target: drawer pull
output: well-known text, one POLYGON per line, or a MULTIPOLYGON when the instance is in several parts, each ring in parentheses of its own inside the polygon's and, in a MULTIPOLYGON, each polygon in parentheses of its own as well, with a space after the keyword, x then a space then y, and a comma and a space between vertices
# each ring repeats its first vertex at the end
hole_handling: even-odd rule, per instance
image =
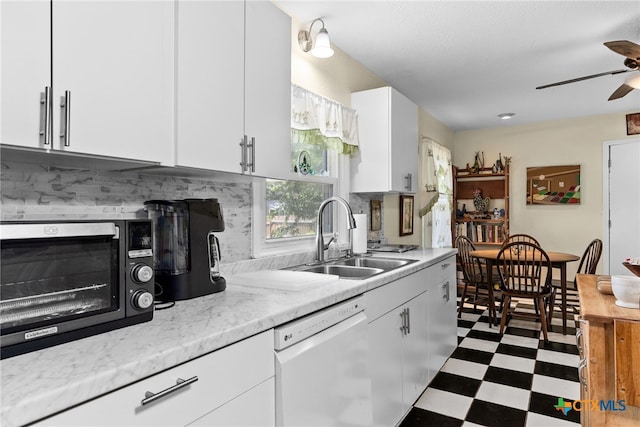
POLYGON ((448 268, 451 264, 449 263, 443 263, 445 264, 441 264, 441 268, 444 269, 448 268))
POLYGON ((587 368, 587 359, 582 359, 579 363, 578 370, 580 383, 582 384, 585 390, 588 390, 588 384, 587 379, 583 373, 585 368, 586 370, 587 368))
POLYGON ((176 379, 176 384, 168 388, 157 393, 155 393, 148 391, 145 394, 145 399, 141 400, 141 405, 146 405, 169 394, 174 392, 191 384, 199 380, 197 376, 194 376, 186 380, 179 378, 176 379))

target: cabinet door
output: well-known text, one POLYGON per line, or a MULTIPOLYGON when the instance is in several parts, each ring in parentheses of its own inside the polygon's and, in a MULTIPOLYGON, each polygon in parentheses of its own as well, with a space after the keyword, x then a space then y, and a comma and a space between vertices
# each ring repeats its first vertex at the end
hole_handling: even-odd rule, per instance
POLYGON ((17 0, 0 2, 0 67, 0 104, 0 143, 34 148, 42 146, 43 139, 39 134, 41 128, 42 108, 40 101, 40 94, 46 86, 50 86, 50 9, 49 0, 28 1, 17 0))
POLYGON ((222 171, 240 173, 241 149, 239 145, 244 133, 244 2, 196 1, 178 0, 177 47, 177 118, 176 165, 222 171))
POLYGON ((390 132, 390 87, 383 87, 352 94, 352 107, 358 111, 358 122, 360 145, 358 153, 351 158, 351 192, 364 192, 387 191, 391 190, 390 181, 390 163, 391 153, 389 144, 390 132))
POLYGON ((371 355, 370 359, 371 363, 370 367, 372 386, 372 394, 374 426, 386 427, 395 425, 404 414, 402 396, 403 391, 402 378, 402 344, 403 338, 401 330, 402 322, 400 314, 402 310, 398 308, 382 316, 369 324, 369 345, 371 355))
POLYGON ((264 382, 187 426, 191 427, 271 427, 275 426, 275 380, 271 378, 264 382))
POLYGON ((268 1, 246 1, 245 84, 245 133, 250 139, 255 138, 254 175, 276 178, 284 178, 291 174, 290 156, 291 148, 290 142, 291 114, 291 18, 268 1))
POLYGON ((418 148, 418 108, 409 99, 391 87, 383 87, 352 94, 352 107, 358 111, 360 139, 361 143, 358 154, 351 159, 351 192, 414 192, 417 186, 418 148), (412 186, 407 188, 407 174, 411 174, 412 186))
POLYGON ((53 0, 53 44, 52 49, 54 100, 54 145, 67 151, 158 162, 173 164, 173 106, 174 4, 163 1, 59 1, 53 0), (61 146, 61 116, 60 99, 67 90, 71 92, 69 146, 61 146))
POLYGON ((417 174, 418 162, 418 111, 417 107, 413 102, 397 91, 392 89, 390 93, 390 101, 391 127, 390 131, 391 145, 391 169, 390 178, 392 191, 405 192, 416 192, 418 178, 417 174), (406 176, 410 176, 409 180, 406 176))
POLYGON ((427 386, 428 382, 428 318, 427 314, 430 292, 424 292, 407 303, 404 307, 407 311, 407 321, 408 329, 402 343, 403 361, 403 412, 408 411, 427 386))
POLYGON ((435 271, 433 277, 433 281, 430 285, 428 305, 428 313, 429 369, 429 381, 434 377, 457 346, 456 288, 455 275, 455 258, 450 258, 432 267, 435 271))

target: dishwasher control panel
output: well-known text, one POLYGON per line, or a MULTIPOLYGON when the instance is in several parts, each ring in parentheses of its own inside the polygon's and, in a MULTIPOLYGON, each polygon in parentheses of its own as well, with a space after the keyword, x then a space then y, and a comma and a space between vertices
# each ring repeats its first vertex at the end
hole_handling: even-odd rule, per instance
POLYGON ((364 311, 365 307, 364 297, 360 296, 324 309, 283 325, 275 329, 275 340, 274 347, 276 351, 282 350, 334 325, 353 316, 358 313, 364 311))

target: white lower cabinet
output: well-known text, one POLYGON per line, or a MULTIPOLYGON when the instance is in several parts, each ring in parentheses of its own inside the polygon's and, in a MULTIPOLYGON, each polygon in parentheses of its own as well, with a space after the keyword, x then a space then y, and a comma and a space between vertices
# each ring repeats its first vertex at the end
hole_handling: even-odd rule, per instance
POLYGON ((455 257, 451 256, 436 264, 366 293, 367 316, 369 320, 370 369, 372 377, 372 389, 374 425, 382 427, 394 426, 403 418, 457 346, 457 327, 455 289, 455 257))
POLYGON ((393 426, 403 417, 427 385, 428 365, 428 328, 427 309, 429 294, 426 284, 427 270, 422 270, 365 294, 368 316, 371 320, 369 324, 370 366, 372 384, 373 416, 375 426, 393 426))
POLYGON ((275 426, 275 389, 274 384, 273 329, 257 335, 170 369, 41 421, 35 426, 125 426, 275 426), (143 404, 143 400, 150 401, 148 392, 161 396, 154 401, 143 404), (178 386, 180 380, 191 381, 194 377, 198 380, 183 387, 178 386), (168 391, 163 396, 159 395, 173 386, 175 391, 168 391))
POLYGON ((431 282, 427 309, 428 317, 429 366, 428 383, 436 375, 457 346, 457 313, 456 290, 456 269, 455 256, 442 261, 431 267, 431 282))

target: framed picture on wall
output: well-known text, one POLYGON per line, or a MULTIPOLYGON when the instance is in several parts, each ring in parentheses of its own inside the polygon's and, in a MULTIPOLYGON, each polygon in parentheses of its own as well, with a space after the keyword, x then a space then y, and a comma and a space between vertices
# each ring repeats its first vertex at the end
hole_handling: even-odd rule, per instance
POLYGON ((377 231, 381 230, 381 200, 370 200, 371 218, 371 231, 377 231))
POLYGON ((632 114, 628 114, 626 115, 626 119, 627 135, 635 135, 640 134, 640 113, 636 113, 632 114))
POLYGON ((581 198, 581 169, 580 165, 560 165, 556 166, 527 167, 527 177, 526 200, 526 205, 575 205, 580 204, 581 198))
POLYGON ((402 236, 409 235, 413 234, 413 222, 414 200, 414 196, 404 195, 400 195, 400 230, 399 235, 402 236))

